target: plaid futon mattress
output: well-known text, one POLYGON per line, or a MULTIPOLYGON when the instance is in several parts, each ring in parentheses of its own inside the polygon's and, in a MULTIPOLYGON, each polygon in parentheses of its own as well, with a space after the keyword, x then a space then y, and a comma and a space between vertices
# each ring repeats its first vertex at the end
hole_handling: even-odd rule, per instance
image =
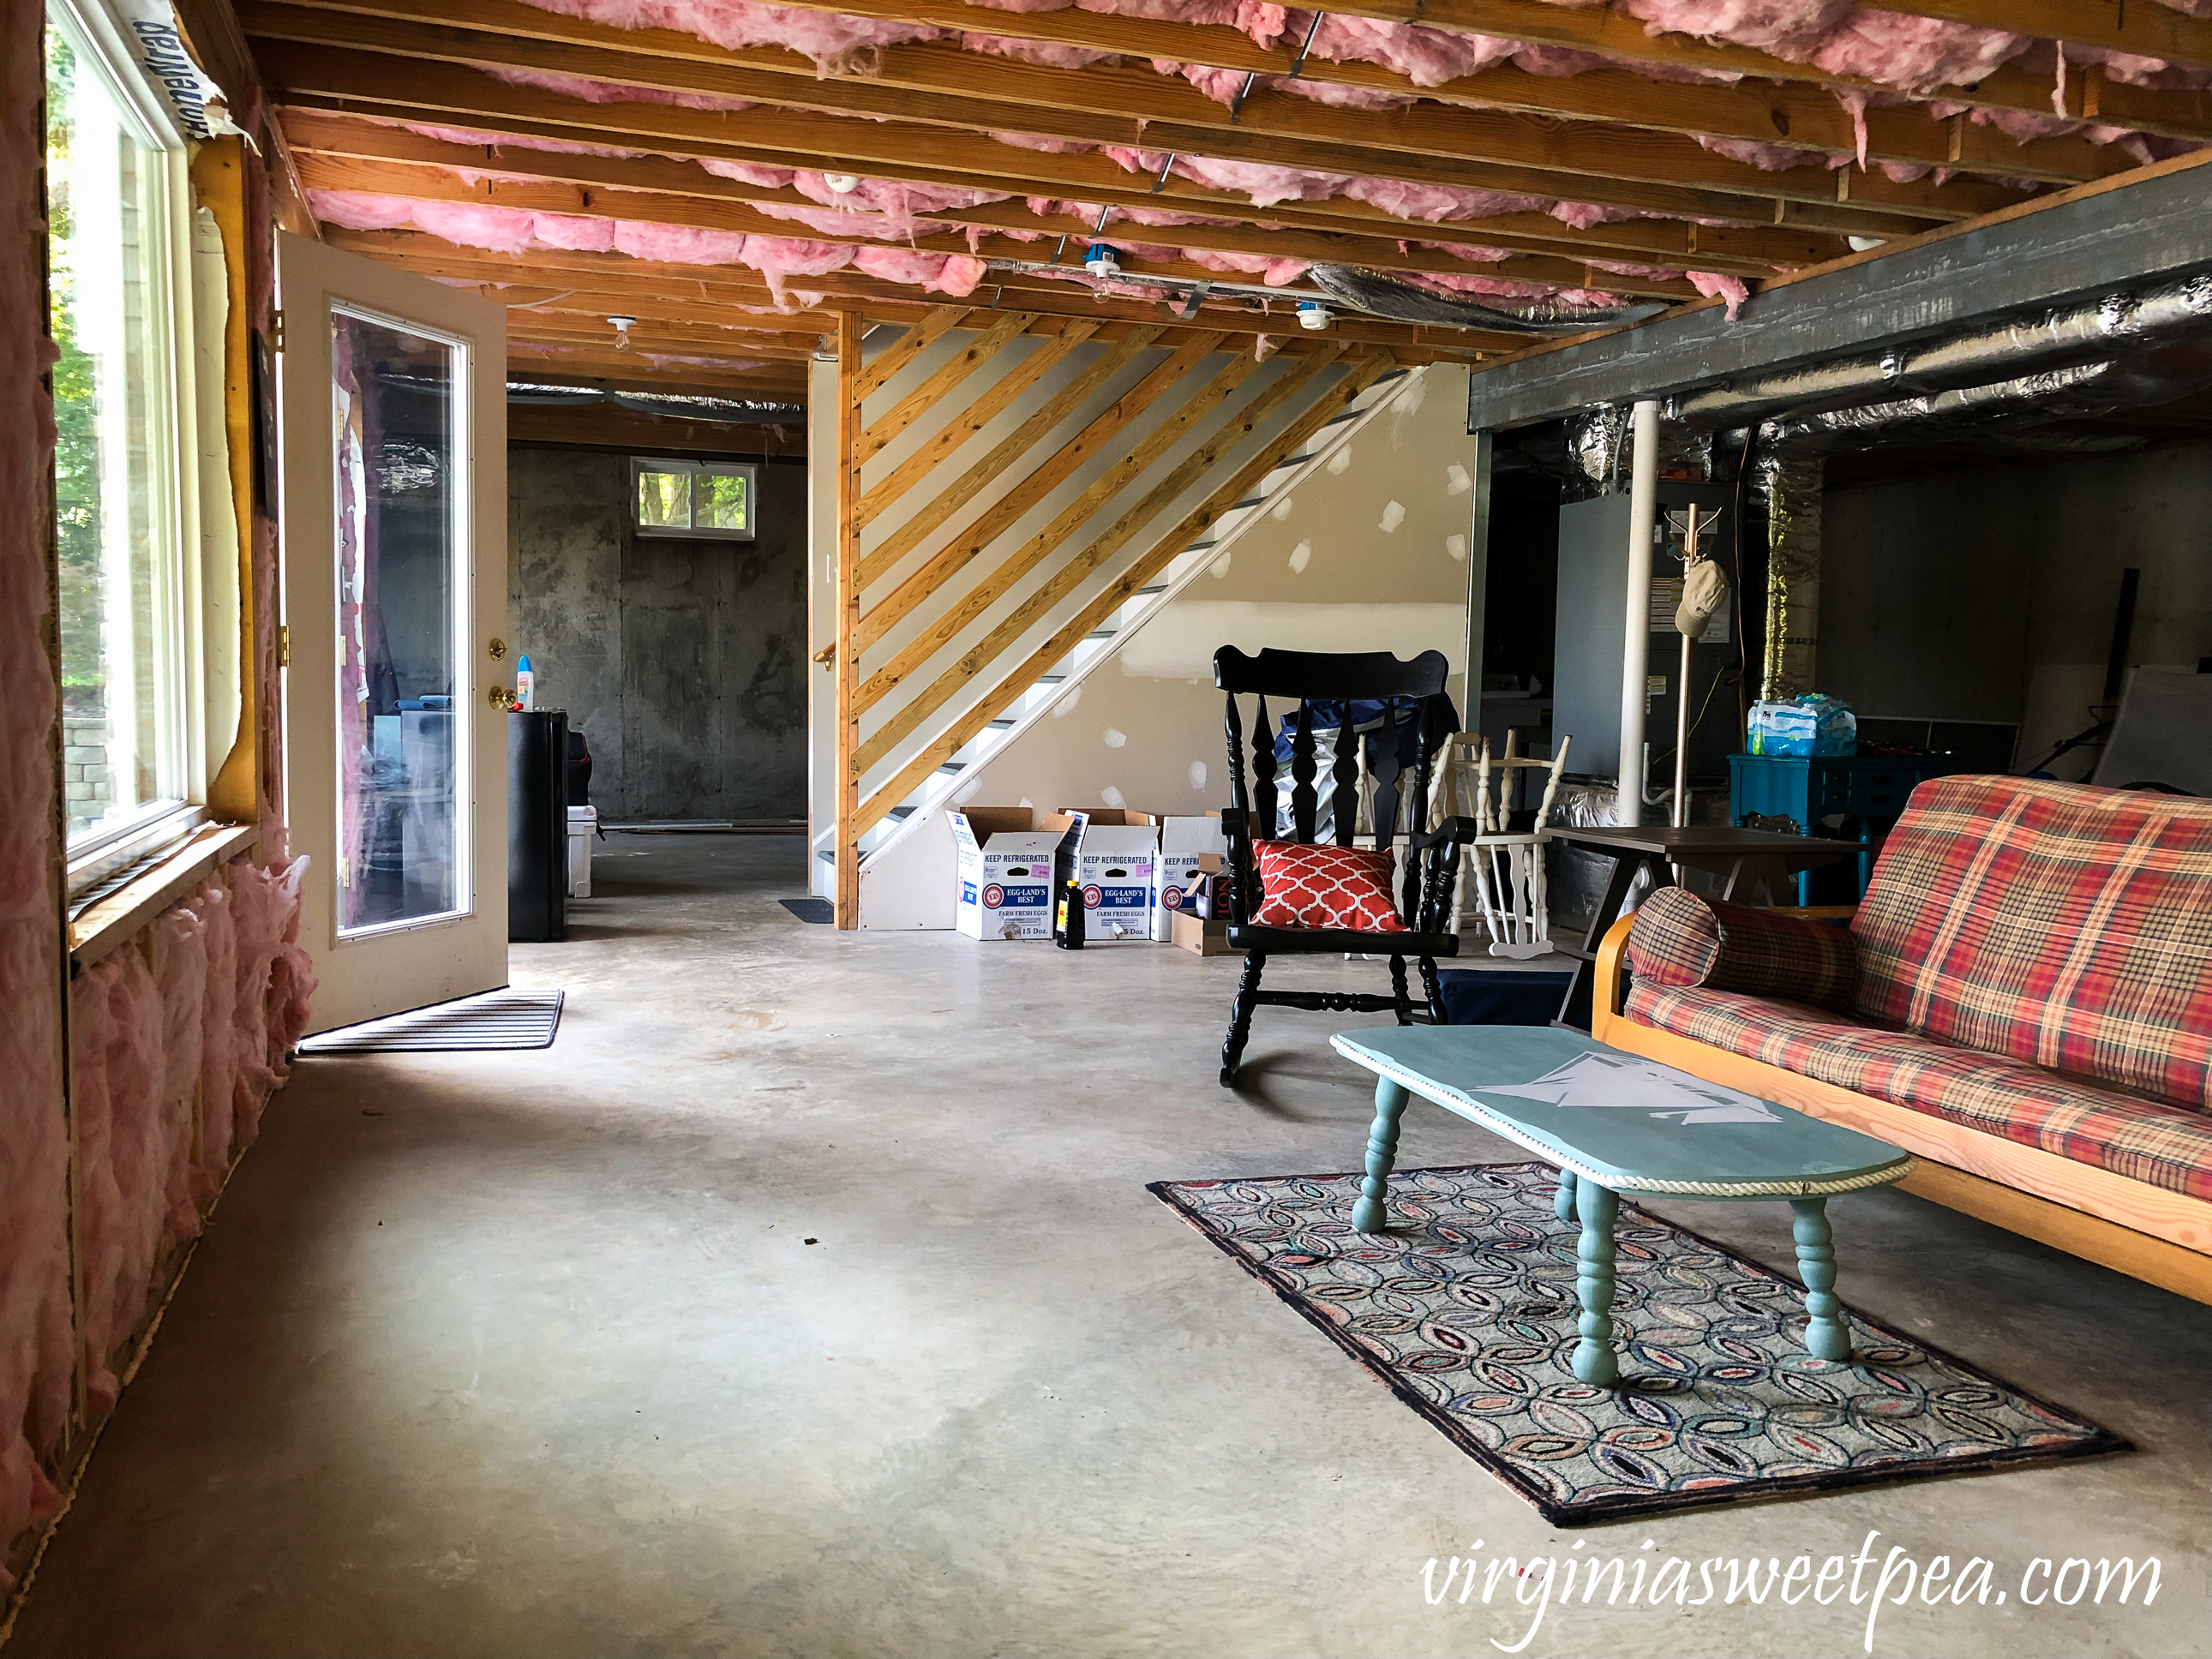
POLYGON ((1638 981, 1627 1000, 1626 1013, 1637 1021, 1796 1073, 2194 1197, 2212 1200, 2212 1116, 2128 1095, 2015 1059, 1941 1042, 1916 1033, 1873 1027, 1808 1005, 1693 986, 1658 985, 1638 981))
POLYGON ((2002 776, 1960 775, 1920 785, 1887 842, 1850 927, 1857 953, 1854 1012, 1863 1018, 2198 1110, 2212 1110, 2212 801, 2002 776))

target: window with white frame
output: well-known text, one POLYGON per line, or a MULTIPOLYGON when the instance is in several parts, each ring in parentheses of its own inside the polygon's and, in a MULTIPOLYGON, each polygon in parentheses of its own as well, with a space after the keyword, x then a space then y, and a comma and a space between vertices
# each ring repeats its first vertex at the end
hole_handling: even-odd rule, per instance
POLYGON ((197 727, 205 696, 193 599, 198 492, 190 474, 192 207, 183 138, 165 122, 141 71, 99 15, 59 0, 47 8, 46 73, 50 331, 60 349, 53 374, 66 812, 73 867, 185 826, 204 787, 204 744, 197 727))
POLYGON ((634 524, 641 535, 729 539, 753 539, 757 500, 757 465, 754 464, 635 458, 632 459, 634 524))

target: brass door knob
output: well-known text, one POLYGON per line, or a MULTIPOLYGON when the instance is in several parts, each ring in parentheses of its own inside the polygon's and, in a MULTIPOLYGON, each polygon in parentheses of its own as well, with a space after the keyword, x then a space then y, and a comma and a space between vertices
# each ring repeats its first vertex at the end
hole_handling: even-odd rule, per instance
POLYGON ((488 700, 491 707, 504 711, 512 711, 519 706, 511 690, 503 685, 494 684, 489 689, 488 700))
POLYGON ((507 648, 503 640, 495 637, 489 641, 488 647, 489 656, 495 661, 503 660, 507 653, 507 648))

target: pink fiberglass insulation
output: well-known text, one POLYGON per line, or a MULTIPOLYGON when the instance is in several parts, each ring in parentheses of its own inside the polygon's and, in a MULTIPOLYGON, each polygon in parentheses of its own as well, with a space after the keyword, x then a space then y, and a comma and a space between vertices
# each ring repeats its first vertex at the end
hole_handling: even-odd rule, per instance
POLYGON ((238 1065, 236 1007, 239 995, 237 933, 229 888, 211 881, 191 903, 202 922, 205 968, 201 1008, 199 1115, 199 1148, 191 1170, 191 1191, 195 1205, 204 1210, 214 1202, 229 1165, 234 1139, 234 1084, 238 1065))
POLYGON ((744 0, 529 0, 540 9, 623 28, 664 28, 684 32, 730 49, 781 46, 810 58, 823 75, 866 73, 876 68, 883 46, 943 38, 945 32, 931 27, 748 3, 744 0))
POLYGON ((480 71, 507 83, 552 92, 593 104, 646 103, 713 112, 739 112, 756 106, 750 101, 703 94, 625 85, 565 74, 487 65, 480 71))
POLYGON ((132 1335, 144 1308, 167 1220, 167 1174, 172 1145, 188 1157, 191 1131, 189 1108, 172 1119, 163 1109, 166 1078, 161 1000, 141 951, 127 946, 110 955, 77 978, 71 993, 71 1041, 77 1140, 82 1300, 80 1358, 90 1411, 100 1417, 112 1407, 119 1384, 112 1367, 115 1346, 132 1335))
POLYGON ((241 1152, 252 1143, 268 1097, 289 1073, 285 1056, 305 1029, 316 980, 308 955, 299 945, 300 886, 308 862, 303 858, 292 860, 281 870, 259 868, 241 859, 223 871, 234 922, 234 1000, 231 1028, 234 1044, 230 1099, 234 1152, 241 1152))
POLYGON ((285 1055, 304 1028, 314 975, 296 937, 302 860, 276 873, 240 860, 150 924, 151 962, 133 945, 117 950, 78 977, 70 994, 83 1296, 80 1353, 89 1407, 96 1417, 112 1409, 119 1384, 114 1369, 119 1349, 139 1331, 165 1248, 195 1235, 232 1157, 252 1141, 267 1097, 286 1077, 285 1055))
POLYGON ((514 148, 553 154, 577 155, 622 159, 637 159, 650 153, 638 149, 582 143, 532 136, 520 136, 404 122, 386 124, 420 136, 456 144, 496 149, 514 148))
POLYGON ((920 285, 929 290, 960 298, 972 293, 988 269, 984 260, 966 255, 926 252, 904 248, 863 246, 852 251, 853 264, 866 275, 884 280, 920 285))
POLYGON ((1729 275, 1693 271, 1686 272, 1688 280, 1701 295, 1723 300, 1727 318, 1732 321, 1738 317, 1741 308, 1749 296, 1748 288, 1741 278, 1729 275))
MULTIPOLYGON (((355 228, 388 228, 409 225, 457 244, 516 253, 535 247, 611 251, 650 261, 704 265, 744 264, 762 273, 779 306, 786 304, 785 283, 792 276, 824 274, 851 264, 855 252, 850 246, 798 239, 750 235, 630 221, 586 219, 580 216, 352 192, 310 191, 310 203, 320 220, 355 228)), ((962 273, 939 267, 939 280, 957 282, 962 273)), ((934 254, 933 258, 966 258, 934 254)))
MULTIPOLYGON (((71 1371, 65 1136, 58 1040, 63 979, 54 877, 52 734, 56 694, 46 642, 50 564, 46 537, 54 426, 41 375, 53 357, 45 331, 43 222, 38 194, 43 144, 42 10, 34 5, 0 7, 0 499, 9 508, 0 518, 0 1560, 26 1528, 52 1518, 61 1500, 40 1462, 58 1451, 67 1423, 71 1371)), ((14 1582, 0 1566, 0 1589, 14 1582)))

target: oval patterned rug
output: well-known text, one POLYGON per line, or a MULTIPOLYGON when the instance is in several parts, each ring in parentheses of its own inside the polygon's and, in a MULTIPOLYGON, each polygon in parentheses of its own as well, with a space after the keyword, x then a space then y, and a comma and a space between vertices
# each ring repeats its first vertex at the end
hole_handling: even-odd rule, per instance
POLYGON ((1553 1215, 1557 1171, 1533 1162, 1398 1171, 1389 1182, 1389 1233, 1362 1237, 1350 1224, 1358 1173, 1152 1183, 1147 1188, 1382 1379, 1401 1399, 1559 1526, 2130 1449, 2127 1442, 2082 1418, 1996 1379, 1937 1348, 1846 1309, 1854 1351, 1849 1362, 1815 1361, 1804 1352, 1802 1289, 1796 1281, 1624 1201, 1619 1210, 1614 1328, 1625 1385, 1616 1392, 1577 1382, 1568 1363, 1577 1338, 1576 1232, 1553 1215))

